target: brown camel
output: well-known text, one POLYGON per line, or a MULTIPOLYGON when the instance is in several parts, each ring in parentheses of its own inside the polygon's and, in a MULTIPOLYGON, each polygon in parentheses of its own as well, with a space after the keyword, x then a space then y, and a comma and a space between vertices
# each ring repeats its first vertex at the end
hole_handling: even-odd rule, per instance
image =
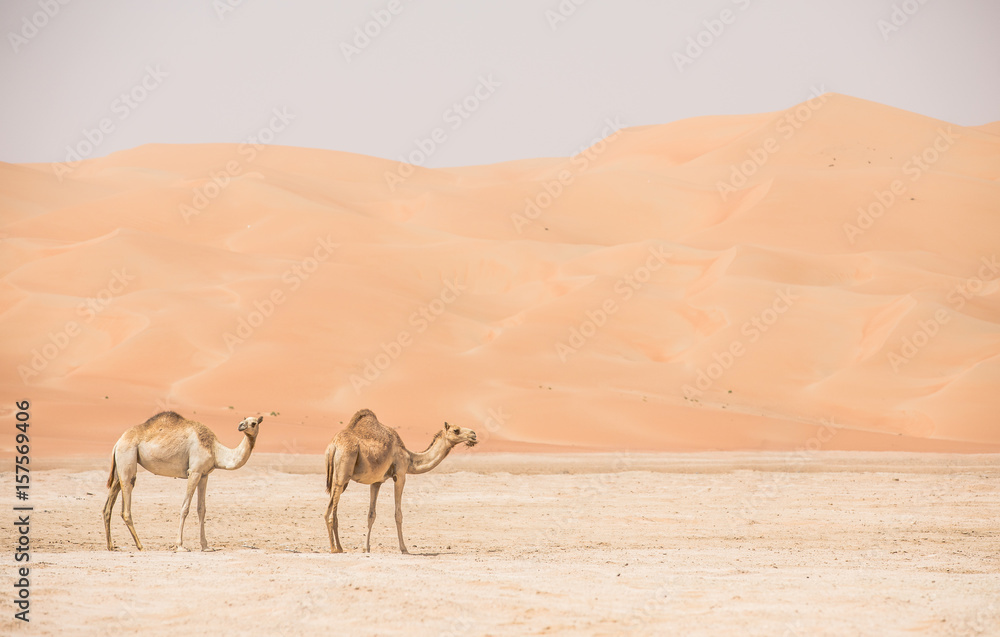
POLYGON ((470 429, 451 426, 447 423, 435 436, 428 449, 421 453, 414 453, 407 450, 397 432, 380 423, 373 412, 363 408, 355 414, 346 428, 336 435, 326 449, 327 492, 331 495, 325 516, 332 552, 343 552, 338 531, 337 509, 340 497, 350 480, 370 485, 370 504, 365 552, 370 552, 370 535, 375 518, 376 502, 381 484, 390 478, 394 480, 395 518, 400 549, 403 554, 409 553, 403 541, 401 501, 406 475, 424 473, 433 469, 446 457, 453 447, 463 442, 470 447, 477 443, 476 433, 470 429))
POLYGON ((238 428, 245 436, 240 445, 233 449, 223 446, 212 431, 200 423, 188 420, 173 412, 161 412, 143 423, 127 430, 116 443, 113 452, 111 470, 107 485, 110 491, 103 512, 106 531, 108 550, 116 550, 111 538, 110 524, 112 512, 118 493, 122 492, 122 516, 139 550, 144 550, 132 523, 131 508, 131 494, 136 480, 137 464, 156 475, 187 479, 187 487, 181 510, 180 526, 177 543, 177 551, 188 551, 183 545, 183 530, 193 494, 197 487, 202 550, 209 550, 205 534, 206 491, 208 476, 215 468, 234 470, 243 466, 250 457, 263 417, 249 417, 240 422, 238 428))

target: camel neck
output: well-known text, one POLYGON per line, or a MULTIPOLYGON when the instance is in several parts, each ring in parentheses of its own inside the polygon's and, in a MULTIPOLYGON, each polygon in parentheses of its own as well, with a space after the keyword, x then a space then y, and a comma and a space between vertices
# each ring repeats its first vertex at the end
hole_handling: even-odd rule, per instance
POLYGON ((410 456, 410 465, 408 473, 418 474, 430 471, 443 461, 450 451, 453 445, 446 441, 444 435, 438 434, 427 449, 423 452, 419 453, 408 452, 410 456))
POLYGON ((215 443, 216 466, 221 469, 230 470, 238 469, 246 463, 250 456, 254 446, 255 440, 249 436, 244 435, 244 439, 236 448, 232 449, 226 447, 217 441, 215 443))

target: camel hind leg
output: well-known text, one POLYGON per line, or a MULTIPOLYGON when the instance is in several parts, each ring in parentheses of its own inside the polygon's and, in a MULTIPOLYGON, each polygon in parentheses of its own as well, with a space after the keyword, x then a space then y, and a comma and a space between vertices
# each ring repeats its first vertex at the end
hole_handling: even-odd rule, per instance
POLYGON ((106 532, 107 544, 108 551, 114 551, 115 547, 111 537, 111 521, 114 505, 121 490, 121 483, 117 474, 117 465, 114 452, 112 453, 112 464, 110 476, 108 482, 109 491, 103 511, 103 515, 106 532))
POLYGON ((332 552, 340 554, 343 550, 339 537, 338 519, 337 512, 340 496, 346 488, 352 474, 354 466, 357 460, 357 453, 347 453, 339 449, 334 449, 332 453, 328 453, 327 457, 328 467, 328 482, 330 486, 330 500, 325 514, 325 518, 332 552))
POLYGON ((138 550, 144 550, 134 527, 131 511, 131 495, 135 484, 137 469, 138 453, 135 448, 122 450, 116 448, 115 455, 115 461, 118 471, 118 482, 122 495, 122 516, 132 536, 138 550))
POLYGON ((343 552, 339 537, 337 510, 340 497, 346 486, 334 483, 332 487, 330 499, 325 515, 325 519, 331 546, 331 552, 338 553, 343 552))

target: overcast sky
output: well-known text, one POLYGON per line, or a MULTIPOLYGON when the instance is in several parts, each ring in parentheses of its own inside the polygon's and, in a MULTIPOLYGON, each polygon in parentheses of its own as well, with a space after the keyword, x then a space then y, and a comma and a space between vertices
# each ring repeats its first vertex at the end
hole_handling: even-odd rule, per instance
POLYGON ((5 41, 0 47, 0 160, 11 162, 64 161, 70 146, 94 157, 148 143, 241 142, 254 135, 277 144, 340 150, 396 159, 424 146, 428 167, 475 164, 530 157, 570 155, 603 131, 609 118, 625 125, 656 124, 699 115, 749 113, 783 109, 807 99, 814 87, 880 102, 966 126, 1000 120, 1000 2, 983 0, 842 0, 835 2, 760 0, 386 0, 364 1, 296 0, 178 0, 154 2, 102 0, 2 0, 0 18, 5 41))

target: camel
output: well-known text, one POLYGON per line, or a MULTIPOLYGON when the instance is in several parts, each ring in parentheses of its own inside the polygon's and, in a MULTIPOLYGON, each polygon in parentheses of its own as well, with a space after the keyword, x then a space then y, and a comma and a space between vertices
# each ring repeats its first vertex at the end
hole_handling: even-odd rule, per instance
POLYGON ((397 432, 380 423, 373 412, 364 408, 355 414, 347 426, 335 436, 326 449, 326 491, 331 495, 325 516, 332 553, 344 552, 339 539, 337 511, 339 501, 350 480, 370 486, 370 504, 365 552, 370 552, 371 531, 376 515, 376 502, 381 484, 390 478, 394 480, 395 518, 400 551, 404 554, 409 554, 404 542, 402 530, 402 494, 407 474, 423 474, 436 467, 449 453, 453 447, 463 442, 470 447, 477 443, 476 433, 470 429, 452 426, 447 423, 434 437, 429 447, 423 453, 414 453, 407 450, 397 432))
POLYGON ((263 417, 247 417, 237 427, 245 435, 240 445, 233 449, 223 446, 212 431, 201 423, 188 420, 173 412, 162 412, 127 430, 114 446, 110 474, 107 484, 109 492, 103 513, 109 552, 116 549, 111 537, 110 523, 113 509, 118 493, 122 493, 122 515, 139 551, 144 550, 133 524, 131 513, 131 495, 136 479, 137 463, 155 475, 187 479, 187 487, 181 510, 180 527, 177 543, 177 551, 189 551, 183 544, 183 529, 194 491, 198 490, 198 513, 200 521, 200 542, 203 551, 210 551, 205 534, 206 491, 208 476, 215 468, 234 470, 243 466, 251 455, 263 417))

